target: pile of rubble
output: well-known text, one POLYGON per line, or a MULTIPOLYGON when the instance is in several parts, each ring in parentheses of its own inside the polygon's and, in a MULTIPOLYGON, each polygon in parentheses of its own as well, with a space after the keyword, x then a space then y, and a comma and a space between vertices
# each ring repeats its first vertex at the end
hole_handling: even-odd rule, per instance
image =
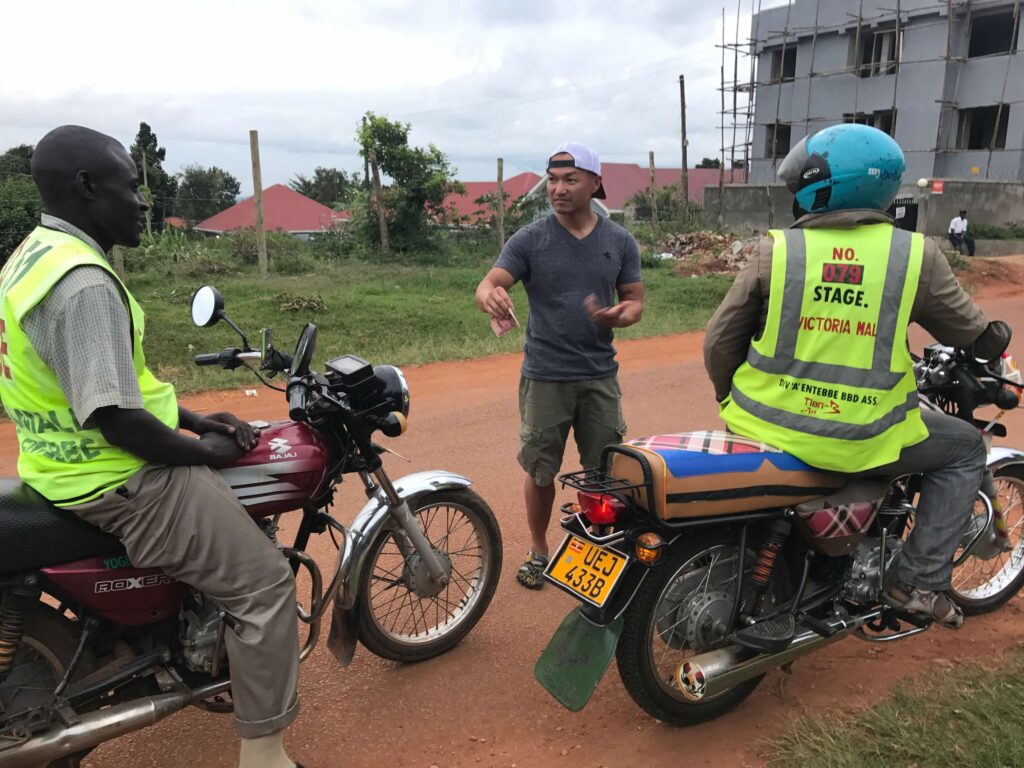
POLYGON ((694 232, 668 235, 659 245, 662 257, 674 259, 676 263, 675 269, 678 274, 685 276, 712 274, 734 274, 744 267, 756 250, 759 241, 758 237, 742 240, 730 235, 709 231, 694 232))

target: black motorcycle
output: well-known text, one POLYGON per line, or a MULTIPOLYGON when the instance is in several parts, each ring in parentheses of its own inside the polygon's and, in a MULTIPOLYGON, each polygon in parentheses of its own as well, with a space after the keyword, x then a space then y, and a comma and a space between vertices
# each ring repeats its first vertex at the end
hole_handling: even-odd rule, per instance
MULTIPOLYGON (((886 642, 925 631, 931 618, 898 613, 882 602, 883 579, 914 523, 921 475, 878 481, 821 472, 774 448, 721 431, 652 436, 605 448, 601 469, 564 474, 559 480, 578 491, 578 503, 563 505, 565 538, 551 559, 545 578, 582 603, 567 616, 536 665, 535 676, 564 706, 582 710, 615 655, 622 682, 636 703, 655 718, 676 725, 695 724, 724 715, 750 695, 766 672, 850 635, 872 642, 886 642)), ((978 426, 990 443, 988 467, 955 559, 951 593, 967 615, 993 611, 1011 598, 1024 585, 1024 451, 991 445, 991 438, 1007 435, 1000 417, 1020 404, 1021 378, 1008 357, 984 363, 961 351, 933 344, 914 365, 923 407, 939 409, 978 426), (995 405, 997 413, 983 419, 975 411, 995 405)))

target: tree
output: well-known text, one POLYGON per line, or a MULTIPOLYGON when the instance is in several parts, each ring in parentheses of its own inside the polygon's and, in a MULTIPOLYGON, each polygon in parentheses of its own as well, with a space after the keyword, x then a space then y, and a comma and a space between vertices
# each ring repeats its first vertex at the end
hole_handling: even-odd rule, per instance
POLYGON ((38 225, 42 207, 42 203, 35 185, 29 177, 22 175, 2 175, 0 179, 0 264, 4 263, 11 254, 31 231, 38 225))
POLYGON ((5 151, 0 157, 0 177, 11 175, 21 175, 28 176, 30 173, 30 163, 34 148, 32 145, 22 144, 13 147, 5 151))
POLYGON ((153 222, 162 222, 167 216, 172 215, 171 208, 177 195, 177 180, 174 175, 167 173, 163 168, 162 164, 166 157, 166 149, 159 146, 157 136, 146 122, 141 122, 135 141, 131 146, 130 153, 138 166, 140 180, 143 176, 143 154, 146 159, 146 175, 148 182, 148 191, 147 198, 151 204, 153 222))
POLYGON ((41 199, 30 175, 30 162, 34 146, 24 144, 12 147, 0 155, 0 265, 2 265, 28 234, 38 225, 42 207, 41 199))
POLYGON ((312 179, 298 173, 289 184, 292 189, 310 198, 330 207, 339 208, 348 203, 352 196, 353 192, 362 185, 357 173, 347 174, 344 170, 322 167, 316 167, 312 179))
MULTIPOLYGON (((445 154, 432 144, 425 148, 410 147, 408 143, 410 124, 394 122, 368 111, 366 123, 356 130, 361 156, 368 157, 371 151, 375 153, 380 170, 393 181, 383 193, 384 213, 387 221, 391 248, 400 252, 437 246, 432 230, 436 224, 447 221, 448 213, 444 208, 444 199, 449 192, 464 191, 464 187, 454 179, 455 170, 449 163, 445 154)), ((353 227, 362 240, 373 244, 380 243, 377 215, 366 195, 359 195, 353 207, 353 227)))
POLYGON ((238 180, 229 173, 215 166, 205 168, 199 165, 186 165, 178 175, 176 181, 177 193, 175 211, 190 224, 195 224, 235 204, 240 188, 238 180))
POLYGON ((716 169, 720 168, 721 164, 720 160, 708 157, 704 157, 701 161, 696 167, 699 168, 707 168, 716 169))

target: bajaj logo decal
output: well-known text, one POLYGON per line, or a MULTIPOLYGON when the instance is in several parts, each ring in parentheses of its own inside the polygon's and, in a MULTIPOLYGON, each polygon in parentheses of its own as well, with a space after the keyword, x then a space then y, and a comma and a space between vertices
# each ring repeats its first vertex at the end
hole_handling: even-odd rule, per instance
POLYGON ((140 577, 128 577, 105 581, 96 582, 94 589, 95 594, 128 591, 136 589, 142 589, 161 585, 175 583, 172 578, 164 574, 156 574, 140 577))
POLYGON ((286 458, 293 458, 297 455, 292 451, 292 447, 286 439, 282 438, 274 438, 269 441, 269 446, 271 449, 271 453, 269 457, 272 461, 286 458))

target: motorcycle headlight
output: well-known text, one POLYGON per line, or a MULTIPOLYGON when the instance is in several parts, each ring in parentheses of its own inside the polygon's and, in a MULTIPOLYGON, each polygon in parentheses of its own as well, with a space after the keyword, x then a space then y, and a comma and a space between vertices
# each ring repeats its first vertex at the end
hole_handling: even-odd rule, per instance
POLYGON ((410 404, 410 395, 407 381, 400 368, 390 365, 380 365, 373 368, 375 376, 385 385, 380 397, 389 405, 389 411, 400 411, 404 417, 408 417, 410 404))

